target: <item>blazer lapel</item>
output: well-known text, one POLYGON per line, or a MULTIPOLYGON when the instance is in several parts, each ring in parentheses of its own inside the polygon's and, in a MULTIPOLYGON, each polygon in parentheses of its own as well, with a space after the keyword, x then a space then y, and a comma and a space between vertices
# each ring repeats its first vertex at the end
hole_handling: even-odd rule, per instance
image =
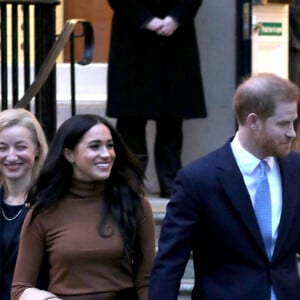
POLYGON ((220 181, 223 186, 225 192, 234 209, 235 209, 240 220, 254 241, 259 247, 266 257, 267 256, 265 248, 258 224, 256 218, 252 203, 241 173, 236 162, 230 147, 230 143, 227 143, 221 152, 220 158, 217 163, 218 173, 220 181))
POLYGON ((279 225, 278 234, 275 246, 273 257, 277 255, 280 251, 280 248, 286 244, 289 230, 293 230, 291 228, 294 216, 296 210, 297 200, 299 198, 300 190, 295 189, 299 184, 299 178, 297 172, 294 171, 293 164, 287 159, 279 159, 279 164, 281 173, 282 189, 282 211, 279 225))

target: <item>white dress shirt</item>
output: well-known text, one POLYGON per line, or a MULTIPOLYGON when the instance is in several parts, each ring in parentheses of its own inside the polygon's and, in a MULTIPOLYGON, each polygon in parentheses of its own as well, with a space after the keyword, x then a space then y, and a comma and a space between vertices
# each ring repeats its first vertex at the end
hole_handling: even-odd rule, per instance
MULTIPOLYGON (((238 131, 231 143, 231 147, 238 166, 241 172, 251 200, 253 207, 254 207, 255 196, 256 190, 256 184, 260 173, 259 168, 260 159, 259 159, 243 148, 238 139, 238 131)), ((272 246, 271 253, 273 254, 278 233, 278 229, 281 215, 282 207, 282 187, 280 171, 278 163, 274 157, 268 157, 264 159, 268 164, 270 168, 267 174, 269 184, 270 188, 271 199, 272 213, 272 246)))

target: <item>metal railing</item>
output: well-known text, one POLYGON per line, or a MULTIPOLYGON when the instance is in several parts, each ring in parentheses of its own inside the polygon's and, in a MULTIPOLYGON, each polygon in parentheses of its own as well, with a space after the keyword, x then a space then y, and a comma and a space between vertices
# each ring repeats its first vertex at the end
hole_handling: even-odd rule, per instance
POLYGON ((61 2, 56 0, 15 0, 6 1, 0 0, 1 34, 1 109, 7 109, 10 101, 14 107, 30 108, 31 99, 35 99, 34 104, 35 114, 41 123, 50 142, 55 133, 57 121, 56 84, 56 60, 64 48, 65 44, 70 40, 70 45, 71 107, 72 114, 76 113, 75 93, 74 38, 84 38, 84 45, 83 58, 78 62, 83 65, 89 64, 92 60, 94 45, 93 30, 91 25, 88 21, 80 19, 73 19, 66 22, 61 33, 57 36, 55 30, 56 17, 55 8, 61 2), (24 94, 19 100, 20 90, 20 86, 19 82, 20 76, 22 76, 24 94), (82 25, 82 33, 77 35, 73 32, 77 24, 82 25), (31 74, 32 64, 34 67, 34 74, 31 74), (21 75, 20 73, 20 66, 24 67, 21 75), (11 95, 8 94, 10 84, 11 86, 11 95), (24 41, 20 42, 20 35, 24 41), (12 55, 9 56, 9 48, 12 55), (11 67, 10 77, 8 75, 11 67))

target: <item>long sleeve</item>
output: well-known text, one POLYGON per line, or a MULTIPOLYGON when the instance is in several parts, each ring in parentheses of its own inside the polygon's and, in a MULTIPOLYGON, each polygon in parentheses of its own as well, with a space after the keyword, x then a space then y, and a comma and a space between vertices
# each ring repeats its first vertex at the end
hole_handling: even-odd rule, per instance
POLYGON ((108 0, 109 3, 114 12, 118 17, 123 19, 127 22, 140 28, 146 21, 156 17, 164 18, 165 16, 169 15, 176 19, 180 24, 191 21, 195 16, 203 0, 186 0, 170 1, 168 0, 162 1, 122 0, 108 0))
POLYGON ((181 24, 183 24, 192 20, 195 16, 198 10, 202 3, 202 0, 180 0, 172 7, 169 13, 170 17, 171 16, 175 19, 181 24))
POLYGON ((38 277, 42 263, 43 259, 44 249, 44 240, 43 231, 39 227, 36 222, 30 223, 31 216, 32 214, 32 210, 29 210, 22 227, 21 235, 20 240, 20 244, 16 266, 14 276, 12 287, 12 300, 17 300, 26 288, 32 287, 36 287, 38 277))
POLYGON ((177 300, 180 286, 180 282, 192 249, 193 239, 193 235, 195 231, 195 226, 199 221, 199 209, 196 204, 197 202, 191 193, 191 189, 184 174, 180 173, 174 185, 176 191, 167 206, 167 212, 161 228, 157 255, 155 259, 150 281, 149 292, 149 300, 177 300))
POLYGON ((142 1, 132 0, 108 0, 109 3, 114 12, 118 17, 118 18, 122 18, 125 22, 129 23, 138 28, 141 28, 146 21, 154 17, 153 13, 149 7, 142 1))
POLYGON ((141 249, 141 254, 135 265, 135 286, 137 290, 139 300, 148 300, 148 288, 151 270, 155 254, 155 228, 152 210, 150 205, 147 200, 143 200, 144 211, 143 215, 139 221, 138 226, 138 234, 137 238, 141 249))

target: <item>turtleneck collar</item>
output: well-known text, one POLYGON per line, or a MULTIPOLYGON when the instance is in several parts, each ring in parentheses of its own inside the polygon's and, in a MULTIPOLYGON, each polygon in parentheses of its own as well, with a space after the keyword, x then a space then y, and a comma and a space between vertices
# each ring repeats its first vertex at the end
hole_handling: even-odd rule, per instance
POLYGON ((79 198, 83 198, 97 196, 101 194, 104 188, 104 181, 95 181, 91 182, 79 180, 79 179, 74 178, 73 177, 72 182, 70 189, 70 194, 71 194, 79 198))

